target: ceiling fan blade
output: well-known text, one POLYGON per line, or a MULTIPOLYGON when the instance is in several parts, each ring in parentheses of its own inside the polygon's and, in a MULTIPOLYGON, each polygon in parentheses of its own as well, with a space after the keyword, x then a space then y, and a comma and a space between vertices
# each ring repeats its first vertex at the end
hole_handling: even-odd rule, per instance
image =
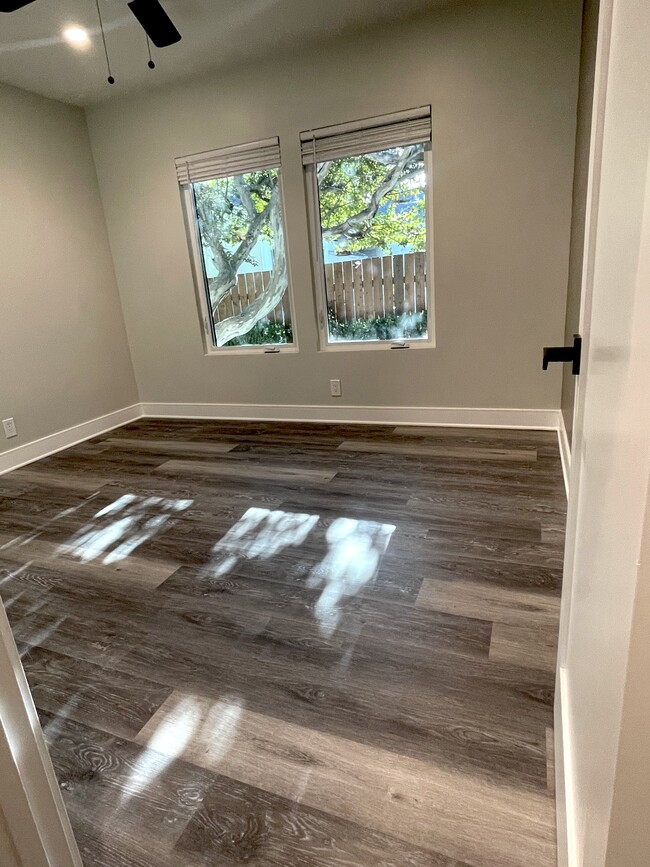
POLYGON ((0 12, 9 13, 13 12, 28 5, 35 0, 0 0, 0 12))
POLYGON ((181 35, 158 0, 131 0, 128 5, 154 45, 160 48, 165 47, 180 41, 181 35))

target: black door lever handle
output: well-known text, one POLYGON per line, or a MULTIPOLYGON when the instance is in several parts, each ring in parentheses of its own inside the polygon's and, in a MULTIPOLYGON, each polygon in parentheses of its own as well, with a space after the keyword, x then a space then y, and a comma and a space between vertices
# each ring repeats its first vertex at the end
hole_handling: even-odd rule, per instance
POLYGON ((572 346, 554 347, 544 347, 543 354, 542 369, 547 371, 549 362, 572 362, 572 374, 577 376, 580 372, 581 354, 581 336, 576 334, 572 346))

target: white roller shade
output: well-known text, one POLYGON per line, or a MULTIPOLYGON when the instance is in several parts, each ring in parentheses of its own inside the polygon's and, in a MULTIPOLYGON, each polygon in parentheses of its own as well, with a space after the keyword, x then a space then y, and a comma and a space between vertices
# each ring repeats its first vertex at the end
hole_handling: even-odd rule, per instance
POLYGON ((431 106, 425 106, 416 109, 368 119, 356 122, 320 128, 303 132, 300 136, 301 141, 302 161, 304 165, 396 147, 431 142, 431 106))
POLYGON ((276 168, 281 166, 279 137, 220 149, 177 158, 175 162, 178 181, 181 185, 270 168, 276 168))

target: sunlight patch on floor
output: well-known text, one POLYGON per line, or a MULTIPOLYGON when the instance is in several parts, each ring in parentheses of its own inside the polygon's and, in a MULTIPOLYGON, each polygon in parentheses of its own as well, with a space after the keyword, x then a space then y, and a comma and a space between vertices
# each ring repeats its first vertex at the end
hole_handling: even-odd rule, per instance
POLYGON ((192 499, 168 499, 156 496, 142 497, 132 494, 125 494, 117 500, 98 511, 92 519, 75 533, 69 541, 59 546, 56 552, 60 555, 70 555, 84 562, 98 560, 107 565, 124 560, 139 547, 174 523, 173 519, 192 505, 192 499))
POLYGON ((322 561, 312 569, 307 581, 307 588, 323 587, 322 592, 314 607, 314 611, 321 633, 328 636, 335 632, 341 616, 340 602, 346 597, 357 595, 359 591, 375 577, 382 557, 396 528, 394 525, 339 517, 329 527, 326 534, 328 551, 322 561))

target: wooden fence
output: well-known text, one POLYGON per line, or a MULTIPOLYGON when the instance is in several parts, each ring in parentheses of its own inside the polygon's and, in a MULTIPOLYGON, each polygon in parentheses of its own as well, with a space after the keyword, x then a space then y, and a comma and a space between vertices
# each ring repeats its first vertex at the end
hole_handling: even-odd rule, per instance
POLYGON ((397 314, 426 312, 427 301, 426 256, 424 252, 419 252, 331 263, 325 265, 327 304, 337 320, 343 322, 397 314))
MULTIPOLYGON (((272 271, 260 271, 243 274, 239 274, 237 279, 238 283, 237 288, 224 298, 217 307, 216 321, 221 321, 244 311, 263 291, 269 283, 272 271)), ((281 301, 268 316, 269 321, 283 324, 291 321, 288 293, 286 291, 281 301)))
MULTIPOLYGON (((329 263, 325 265, 326 298, 328 308, 339 322, 344 322, 397 314, 425 312, 427 308, 428 294, 425 252, 412 253, 329 263)), ((239 314, 260 295, 269 282, 271 275, 270 270, 238 275, 238 286, 218 306, 217 321, 239 314)), ((282 300, 269 316, 269 321, 283 323, 291 319, 287 292, 282 300)))

